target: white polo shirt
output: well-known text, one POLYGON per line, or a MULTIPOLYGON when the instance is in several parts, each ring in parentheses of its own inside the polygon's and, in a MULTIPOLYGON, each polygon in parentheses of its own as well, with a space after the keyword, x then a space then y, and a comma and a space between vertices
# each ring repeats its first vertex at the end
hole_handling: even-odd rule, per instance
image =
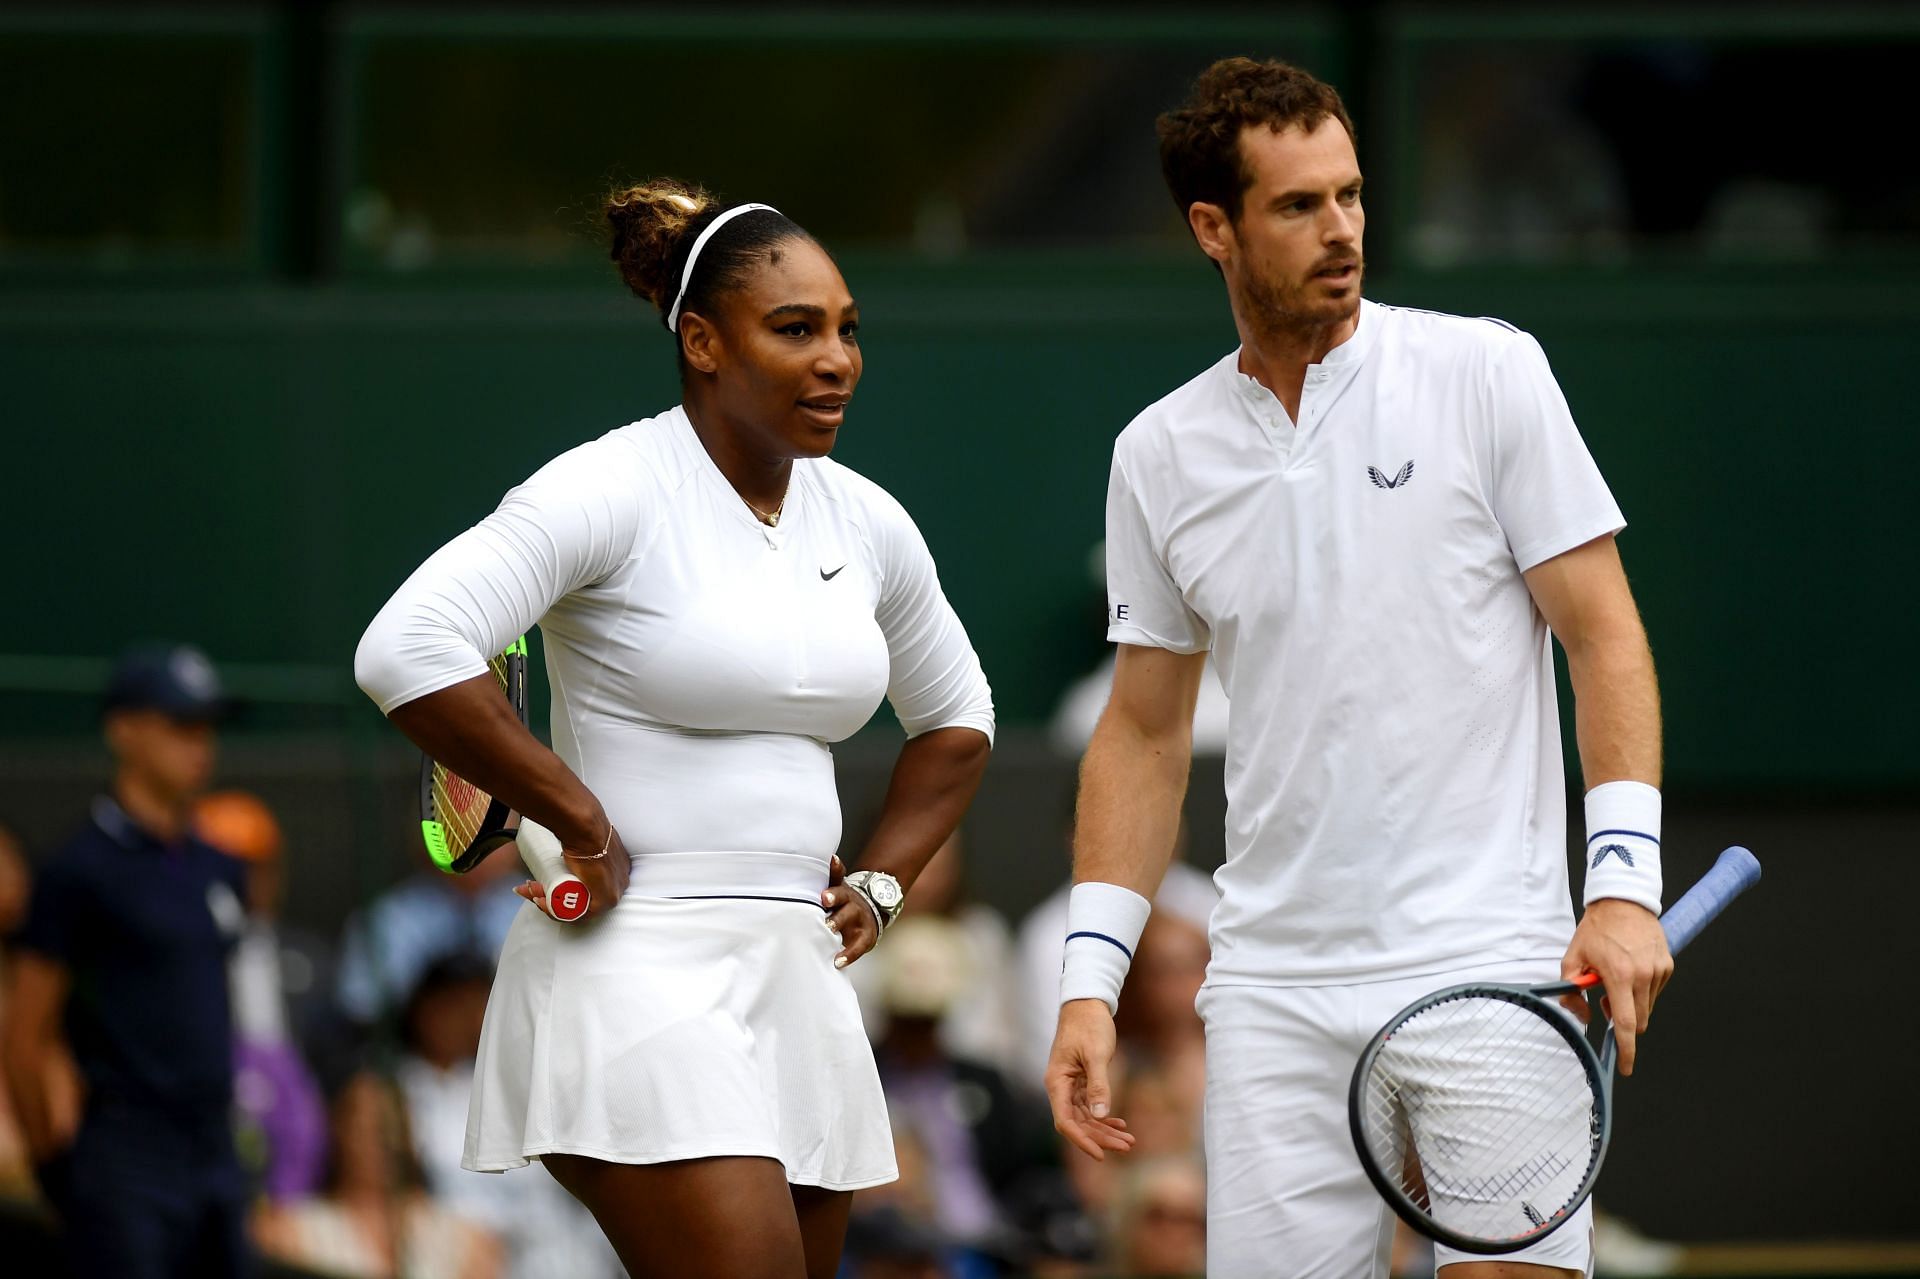
POLYGON ((1269 390, 1237 370, 1238 350, 1139 415, 1116 440, 1108 503, 1109 640, 1187 653, 1212 648, 1231 704, 1226 769, 1229 814, 1208 984, 1312 985, 1383 980, 1503 959, 1558 959, 1574 927, 1565 858, 1564 782, 1549 632, 1524 583, 1522 571, 1625 525, 1534 339, 1504 323, 1363 303, 1355 335, 1307 371, 1297 427, 1269 390))

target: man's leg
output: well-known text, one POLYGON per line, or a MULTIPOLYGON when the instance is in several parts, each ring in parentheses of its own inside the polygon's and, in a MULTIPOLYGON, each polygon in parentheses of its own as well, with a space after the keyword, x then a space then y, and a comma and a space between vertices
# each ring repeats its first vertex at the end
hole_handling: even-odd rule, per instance
POLYGON ((1354 1156, 1346 1118, 1346 1090, 1366 1030, 1358 1029, 1353 988, 1213 987, 1203 991, 1198 1004, 1207 1026, 1208 1279, 1267 1279, 1279 1273, 1296 1279, 1382 1279, 1393 1240, 1393 1216, 1366 1178, 1354 1156))
MULTIPOLYGON (((1524 1181, 1516 1178, 1509 1147, 1494 1138, 1516 1122, 1512 1098, 1503 1092, 1447 1090, 1445 1105, 1432 1097, 1415 1123, 1416 1139, 1447 1156, 1424 1171, 1436 1218, 1475 1236, 1493 1237, 1525 1226, 1511 1200, 1525 1187, 1525 1195, 1556 1207, 1576 1190, 1585 1168, 1585 1159, 1569 1161, 1562 1172, 1539 1171, 1524 1181)), ((1590 1199, 1575 1210, 1570 1219, 1539 1243, 1495 1259, 1435 1246, 1436 1269, 1441 1279, 1581 1279, 1592 1267, 1592 1208, 1590 1199)), ((1591 1103, 1579 1066, 1552 1030, 1528 1020, 1498 1023, 1506 1037, 1501 1059, 1542 1085, 1545 1096, 1562 1098, 1558 1150, 1585 1154, 1590 1137, 1591 1103)), ((1458 1078, 1477 1062, 1449 1059, 1443 1045, 1422 1045, 1416 1057, 1439 1070, 1442 1078, 1458 1078)), ((1521 964, 1491 976, 1500 981, 1548 981, 1557 976, 1555 969, 1521 964)), ((1531 1119, 1545 1121, 1553 1116, 1535 1106, 1526 1111, 1531 1119)))
POLYGON ((253 1273, 253 1254, 247 1231, 247 1201, 222 1184, 214 1188, 203 1203, 195 1231, 188 1243, 185 1260, 173 1272, 182 1279, 243 1279, 253 1273))
POLYGON ((66 1193, 53 1205, 61 1219, 63 1250, 73 1279, 172 1279, 184 1236, 191 1231, 193 1210, 190 1202, 141 1180, 113 1178, 102 1169, 76 1167, 66 1193))
POLYGON ((1592 1235, 1592 1204, 1589 1198, 1567 1222, 1544 1240, 1527 1248, 1500 1258, 1480 1257, 1436 1245, 1436 1273, 1439 1279, 1581 1279, 1590 1274, 1593 1262, 1592 1235))

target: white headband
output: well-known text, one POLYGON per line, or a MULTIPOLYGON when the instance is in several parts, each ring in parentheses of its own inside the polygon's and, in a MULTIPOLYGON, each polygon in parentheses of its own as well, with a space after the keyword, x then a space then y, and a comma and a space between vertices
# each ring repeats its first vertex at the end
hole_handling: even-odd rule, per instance
POLYGON ((736 206, 720 214, 707 225, 696 239, 687 258, 681 283, 672 307, 667 315, 666 324, 670 332, 677 332, 677 325, 681 310, 699 254, 711 237, 730 220, 748 212, 759 210, 779 212, 769 205, 758 203, 748 203, 736 206))

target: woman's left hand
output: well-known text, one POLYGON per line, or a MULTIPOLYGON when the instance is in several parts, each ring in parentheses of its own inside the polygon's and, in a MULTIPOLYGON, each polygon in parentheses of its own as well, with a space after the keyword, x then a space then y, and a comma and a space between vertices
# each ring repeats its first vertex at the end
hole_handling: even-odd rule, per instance
POLYGON ((820 896, 821 903, 827 912, 823 918, 824 926, 841 940, 843 946, 834 958, 835 968, 843 968, 872 949, 879 939, 879 927, 873 911, 854 890, 845 886, 845 866, 836 854, 831 860, 829 884, 820 896))

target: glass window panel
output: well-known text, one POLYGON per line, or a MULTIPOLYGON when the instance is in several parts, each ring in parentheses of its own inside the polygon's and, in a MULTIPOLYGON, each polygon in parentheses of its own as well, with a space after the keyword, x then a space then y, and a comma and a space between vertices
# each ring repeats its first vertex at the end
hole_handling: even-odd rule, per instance
POLYGON ((178 263, 257 261, 258 42, 249 32, 114 30, 103 24, 96 29, 0 28, 0 265, 12 267, 58 266, 138 270, 178 263))
POLYGON ((1817 15, 1804 18, 1804 31, 1716 29, 1711 18, 1650 23, 1642 35, 1624 18, 1615 29, 1507 34, 1492 19, 1452 31, 1434 19, 1405 46, 1398 127, 1403 133, 1402 249, 1410 266, 1444 267, 1484 263, 1799 262, 1920 253, 1920 170, 1890 161, 1885 124, 1912 116, 1906 80, 1920 42, 1897 31, 1824 34, 1817 15))
POLYGON ((736 30, 649 37, 639 30, 506 33, 491 27, 476 35, 373 30, 363 35, 354 65, 353 159, 344 227, 345 258, 350 267, 394 272, 479 261, 526 264, 580 262, 600 253, 600 195, 617 182, 664 173, 701 181, 731 199, 760 199, 780 206, 835 246, 877 246, 944 256, 974 248, 1084 243, 1178 245, 1186 238, 1159 177, 1152 122, 1222 50, 1277 50, 1324 71, 1328 41, 1303 20, 1288 38, 1271 21, 1234 40, 1215 29, 1180 39, 1081 41, 984 36, 956 40, 863 34, 856 17, 845 39, 767 39, 736 30))

